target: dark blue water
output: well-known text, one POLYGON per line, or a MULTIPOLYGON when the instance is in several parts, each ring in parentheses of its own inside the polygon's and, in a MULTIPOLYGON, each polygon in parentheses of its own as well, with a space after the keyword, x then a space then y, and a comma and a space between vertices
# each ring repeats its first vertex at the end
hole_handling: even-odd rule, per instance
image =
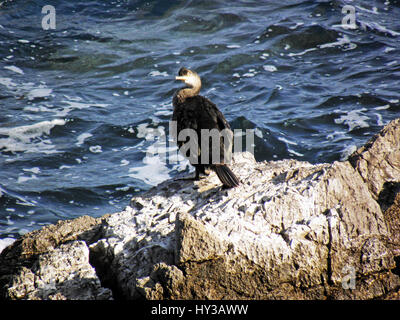
POLYGON ((154 132, 166 132, 172 112, 171 97, 180 85, 173 80, 182 65, 194 69, 203 77, 202 93, 217 104, 234 128, 256 128, 255 154, 258 161, 291 158, 318 163, 343 159, 381 129, 384 124, 399 116, 400 104, 400 1, 157 1, 50 1, 56 10, 56 30, 42 30, 42 8, 47 1, 15 1, 1 2, 0 13, 0 238, 11 238, 61 219, 73 218, 85 214, 96 216, 121 210, 128 204, 131 197, 188 168, 186 163, 169 164, 160 154, 151 154, 158 140, 154 132), (344 29, 341 25, 343 17, 342 8, 347 4, 354 5, 357 25, 355 29, 344 29))

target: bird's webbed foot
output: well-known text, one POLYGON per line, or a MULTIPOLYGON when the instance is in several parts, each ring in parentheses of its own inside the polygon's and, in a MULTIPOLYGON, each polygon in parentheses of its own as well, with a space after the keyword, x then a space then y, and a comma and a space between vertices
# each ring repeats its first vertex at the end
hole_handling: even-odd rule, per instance
POLYGON ((200 166, 202 167, 196 167, 196 176, 199 177, 200 180, 201 176, 205 177, 209 175, 210 173, 210 172, 208 169, 206 172, 206 167, 204 166, 200 166))
POLYGON ((177 178, 173 180, 179 180, 194 181, 198 181, 208 176, 210 172, 209 170, 205 171, 207 170, 203 167, 196 167, 195 170, 195 176, 193 177, 187 177, 177 178))

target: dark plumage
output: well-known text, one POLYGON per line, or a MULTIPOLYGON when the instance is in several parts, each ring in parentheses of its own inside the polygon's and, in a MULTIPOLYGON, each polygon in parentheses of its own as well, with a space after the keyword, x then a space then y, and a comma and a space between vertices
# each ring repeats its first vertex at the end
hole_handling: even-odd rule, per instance
MULTIPOLYGON (((219 110, 216 105, 206 98, 198 94, 201 87, 201 81, 197 73, 185 68, 180 68, 179 75, 175 79, 183 81, 187 86, 178 90, 173 97, 173 102, 174 110, 172 120, 177 121, 177 132, 178 136, 182 129, 192 129, 197 132, 199 153, 197 164, 190 163, 195 166, 196 172, 195 180, 198 180, 200 173, 204 174, 206 168, 211 168, 217 175, 225 187, 231 188, 239 185, 239 180, 231 170, 224 162, 225 155, 229 160, 232 152, 232 138, 230 143, 221 137, 219 143, 220 156, 217 162, 212 162, 211 138, 209 145, 209 158, 207 163, 201 163, 201 129, 207 129, 209 130, 216 129, 220 132, 226 128, 231 135, 231 128, 224 116, 219 110)), ((180 141, 176 140, 180 149, 189 139, 185 141, 180 141)), ((188 157, 188 153, 183 155, 188 157)))

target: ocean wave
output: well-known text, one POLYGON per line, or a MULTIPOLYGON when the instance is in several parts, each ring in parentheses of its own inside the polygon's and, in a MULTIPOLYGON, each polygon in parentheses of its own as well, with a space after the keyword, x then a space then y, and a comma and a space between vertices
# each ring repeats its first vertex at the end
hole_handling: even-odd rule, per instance
POLYGON ((64 126, 67 122, 61 118, 48 121, 43 121, 30 125, 26 125, 14 127, 0 127, 0 135, 7 137, 5 138, 0 138, 0 149, 4 152, 10 152, 14 153, 18 152, 37 153, 42 153, 49 154, 58 152, 55 145, 52 144, 51 140, 46 137, 50 135, 50 131, 56 126, 64 126))

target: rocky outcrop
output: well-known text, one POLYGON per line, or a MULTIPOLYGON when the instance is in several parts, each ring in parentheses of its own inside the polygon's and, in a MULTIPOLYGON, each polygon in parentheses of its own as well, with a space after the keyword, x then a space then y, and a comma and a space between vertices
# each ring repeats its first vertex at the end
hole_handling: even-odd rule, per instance
POLYGON ((112 297, 111 291, 107 288, 102 287, 99 279, 94 269, 89 262, 89 252, 88 245, 98 239, 101 223, 107 216, 101 219, 84 216, 74 220, 60 221, 54 225, 47 226, 42 229, 26 234, 4 250, 0 256, 0 290, 2 298, 15 299, 53 299, 57 300, 72 299, 107 299, 112 297))
POLYGON ((396 190, 389 190, 389 194, 394 195, 400 190, 399 185, 400 155, 399 122, 399 118, 388 125, 378 134, 374 137, 364 146, 360 148, 349 157, 349 161, 358 172, 368 187, 375 200, 379 199, 384 203, 383 197, 386 197, 387 188, 396 188, 396 190))
POLYGON ((98 219, 85 217, 51 226, 51 234, 40 234, 43 230, 26 235, 0 254, 0 281, 3 296, 9 299, 53 299, 57 298, 76 299, 359 299, 395 299, 399 297, 400 281, 400 147, 400 119, 390 123, 373 139, 351 156, 348 161, 313 165, 306 162, 287 160, 257 163, 250 153, 235 154, 232 168, 242 181, 240 187, 223 191, 214 173, 198 182, 176 179, 166 181, 145 193, 132 199, 131 204, 123 211, 98 219), (66 223, 74 232, 57 232, 66 223), (50 238, 53 233, 62 235, 57 241, 50 238), (32 248, 34 252, 29 255, 25 248, 32 248), (41 239, 47 239, 45 245, 40 245, 41 239), (73 225, 82 226, 74 230, 73 225))

